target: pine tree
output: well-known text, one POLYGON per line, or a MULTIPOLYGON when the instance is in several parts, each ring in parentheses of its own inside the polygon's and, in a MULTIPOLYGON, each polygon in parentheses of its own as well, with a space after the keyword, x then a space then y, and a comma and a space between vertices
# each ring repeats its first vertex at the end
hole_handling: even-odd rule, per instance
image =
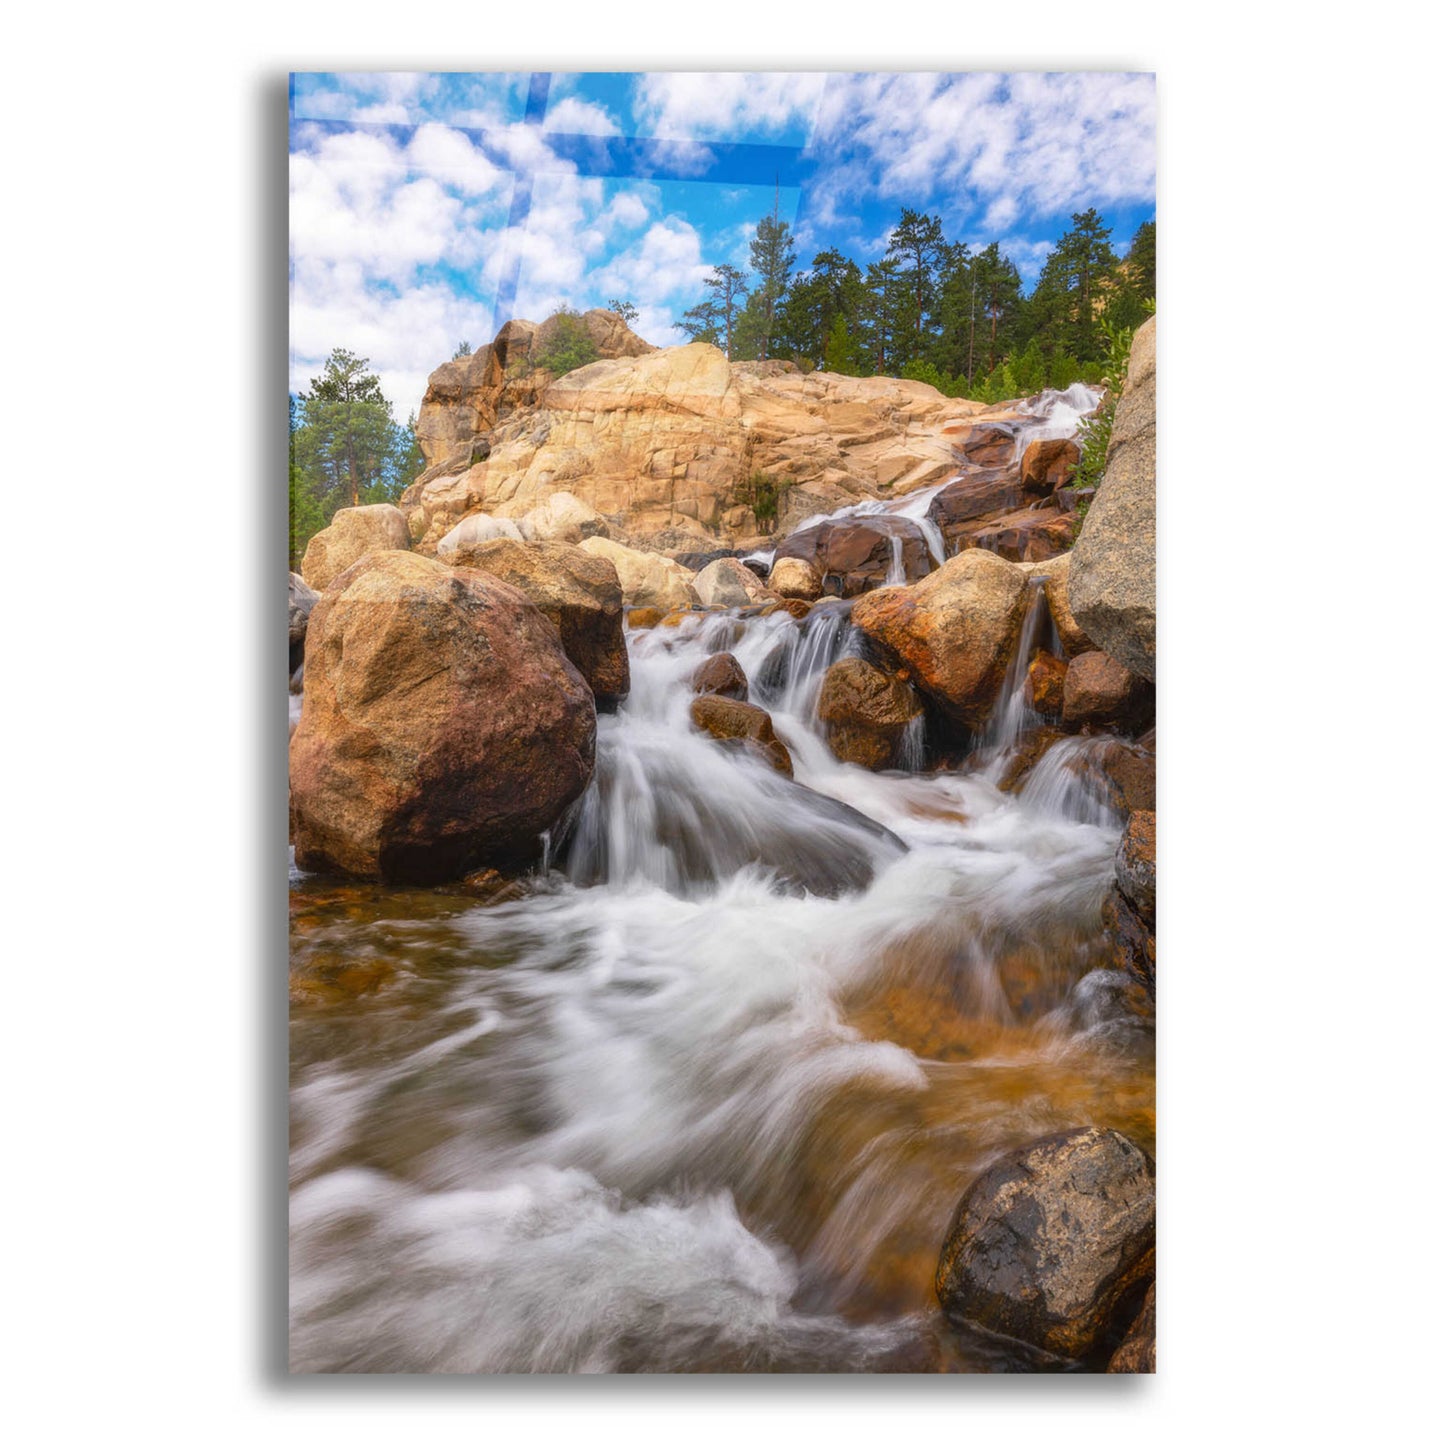
MULTIPOLYGON (((701 306, 694 308, 686 315, 690 316, 709 306, 708 318, 715 333, 720 332, 725 353, 729 359, 733 359, 734 333, 742 302, 748 291, 743 273, 733 266, 727 264, 713 268, 712 275, 703 283, 711 295, 701 306)), ((694 335, 694 340, 702 340, 702 336, 694 335)))
POLYGON ((623 320, 624 324, 630 327, 637 320, 639 313, 637 307, 628 300, 617 298, 613 298, 607 302, 606 309, 615 313, 623 320))
POLYGON ((936 294, 935 272, 942 257, 945 245, 940 220, 904 207, 898 224, 893 230, 885 259, 896 259, 900 267, 900 277, 913 299, 915 343, 912 350, 915 355, 921 351, 925 327, 925 316, 935 304, 936 294))
POLYGON ((301 400, 301 420, 295 439, 300 461, 309 478, 327 498, 340 494, 348 495, 350 506, 360 505, 362 489, 370 487, 383 471, 394 448, 392 408, 381 392, 379 378, 366 370, 369 361, 339 347, 328 358, 321 376, 313 379, 301 400))
POLYGON ((760 360, 770 357, 777 308, 786 290, 795 260, 795 250, 788 223, 778 218, 776 200, 774 214, 761 218, 750 246, 750 259, 755 279, 747 306, 756 318, 754 323, 757 339, 757 354, 760 360))

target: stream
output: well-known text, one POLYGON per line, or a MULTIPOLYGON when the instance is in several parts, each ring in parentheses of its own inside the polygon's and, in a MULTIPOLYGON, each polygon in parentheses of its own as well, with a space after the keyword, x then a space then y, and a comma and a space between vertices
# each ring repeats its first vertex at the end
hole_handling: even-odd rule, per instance
MULTIPOLYGON (((694 614, 675 627, 628 632, 633 691, 617 715, 598 717, 598 772, 534 876, 483 902, 458 888, 405 889, 292 873, 291 1146, 291 1355, 293 1371, 980 1371, 1031 1368, 1001 1345, 961 1340, 943 1325, 931 1287, 939 1249, 960 1194, 995 1157, 1042 1134, 1084 1123, 1117 1127, 1153 1151, 1153 1028, 1125 1005, 1126 977, 1106 968, 1100 915, 1122 822, 1068 761, 1088 740, 1057 742, 1020 795, 998 791, 996 767, 932 771, 921 732, 907 751, 916 771, 875 774, 833 758, 814 714, 823 672, 860 644, 844 602, 821 602, 807 617, 694 614), (732 650, 794 759, 795 781, 690 727, 691 672, 718 650, 732 650)), ((1033 721, 1008 703, 1017 667, 1000 694, 999 726, 979 742, 996 751, 1033 721)))

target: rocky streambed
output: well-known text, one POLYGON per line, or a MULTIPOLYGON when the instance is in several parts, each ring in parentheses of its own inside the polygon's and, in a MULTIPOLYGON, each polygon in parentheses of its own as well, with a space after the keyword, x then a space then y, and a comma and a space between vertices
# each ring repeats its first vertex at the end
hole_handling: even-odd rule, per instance
POLYGON ((1154 1246, 1154 837, 1152 680, 1096 647, 1071 607, 1070 556, 1030 563, 971 547, 914 583, 829 599, 808 559, 778 557, 766 582, 732 557, 692 570, 661 557, 635 563, 599 536, 563 543, 481 532, 443 559, 362 548, 314 594, 293 588, 293 638, 304 633, 304 696, 292 743, 291 1354, 296 1371, 943 1371, 1152 1369, 1154 1246))

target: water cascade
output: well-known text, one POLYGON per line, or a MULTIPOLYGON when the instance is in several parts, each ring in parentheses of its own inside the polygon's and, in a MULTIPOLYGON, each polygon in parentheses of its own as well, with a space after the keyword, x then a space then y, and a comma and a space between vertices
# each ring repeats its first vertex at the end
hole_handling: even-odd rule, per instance
MULTIPOLYGON (((488 906, 461 890, 383 888, 293 875, 292 1107, 292 1367, 304 1371, 987 1370, 999 1359, 947 1330, 931 1295, 938 1248, 963 1187, 1000 1152, 1051 1130, 1097 1122, 1153 1139, 1151 1029, 1124 1006, 1099 920, 1121 822, 1054 784, 1069 762, 1056 746, 1017 798, 978 773, 869 772, 832 756, 815 715, 825 669, 857 644, 846 603, 825 602, 806 617, 708 614, 628 636, 634 690, 615 715, 599 717, 597 776, 552 847, 552 865, 488 906), (697 732, 689 722, 692 672, 719 649, 733 652, 793 757, 794 778, 697 732)), ((1023 667, 1046 627, 1032 606, 1017 651, 1023 667)), ((997 743, 1025 725, 1007 684, 997 743)), ((923 766, 921 722, 903 748, 910 768, 923 766)))

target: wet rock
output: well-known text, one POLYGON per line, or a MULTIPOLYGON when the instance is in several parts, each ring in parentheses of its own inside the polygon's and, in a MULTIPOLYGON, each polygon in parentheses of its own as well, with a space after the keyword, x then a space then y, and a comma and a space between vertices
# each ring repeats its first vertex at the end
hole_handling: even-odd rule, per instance
POLYGON ((307 585, 319 591, 323 590, 340 574, 360 559, 373 553, 395 550, 409 551, 410 535, 405 517, 399 509, 387 504, 338 509, 329 525, 310 539, 301 563, 301 574, 307 585))
POLYGON ((853 606, 852 621, 881 650, 890 663, 904 667, 914 684, 952 717, 972 728, 983 728, 997 696, 1020 626, 1025 605, 1025 575, 1021 569, 988 552, 972 549, 954 558, 913 588, 887 588, 860 598, 853 606))
POLYGON ((654 607, 629 608, 626 615, 627 626, 634 629, 649 629, 660 624, 665 615, 661 608, 654 607))
POLYGON ((986 525, 965 532, 959 540, 963 546, 984 548, 1008 560, 1021 563, 1038 562, 1063 555, 1073 543, 1074 526, 1072 518, 1053 507, 1018 510, 993 520, 986 525))
POLYGON ((1036 495, 1049 495, 1066 482, 1072 475, 1080 459, 1080 449, 1074 441, 1066 438, 1036 439, 1026 446, 1020 464, 1020 476, 1024 491, 1036 495))
POLYGON ((1154 754, 1140 745, 1117 741, 1103 750, 1097 763, 1111 804, 1121 816, 1137 810, 1154 810, 1156 794, 1156 767, 1154 754))
POLYGON ((1156 940, 1152 926, 1144 920, 1117 883, 1106 896, 1102 909, 1102 923, 1110 945, 1112 966, 1127 973, 1144 986, 1151 1000, 1154 996, 1156 984, 1156 940))
POLYGON ((1018 793, 1027 781, 1028 775, 1053 745, 1067 736, 1056 728, 1041 728, 1025 737, 1006 760, 997 784, 1001 792, 1018 793))
POLYGON ((1151 1283, 1139 1313, 1107 1365, 1107 1373, 1156 1373, 1156 1334, 1155 1285, 1151 1283))
POLYGON ((768 577, 768 588, 785 599, 817 600, 822 594, 822 579, 819 570, 808 560, 798 557, 785 556, 775 559, 768 577))
POLYGON ((800 621, 810 615, 813 603, 802 599, 793 597, 784 599, 776 605, 777 609, 786 612, 795 619, 800 621))
POLYGON ((1072 729, 1086 727, 1124 731, 1132 731, 1142 725, 1150 710, 1152 687, 1142 679, 1134 676, 1124 667, 1103 651, 1080 654, 1069 663, 1064 686, 1063 719, 1066 727, 1072 729))
POLYGON ((1018 473, 1011 468, 993 468, 969 472, 944 488, 929 502, 928 517, 951 541, 971 523, 1018 509, 1023 505, 1024 497, 1018 473))
POLYGON ((617 573, 611 562, 561 542, 522 542, 502 539, 461 547, 444 560, 490 574, 518 588, 557 627, 564 651, 591 687, 599 707, 612 711, 630 690, 630 671, 622 623, 622 593, 617 573))
POLYGON ((1043 576, 1046 597, 1052 620, 1068 659, 1083 653, 1096 650, 1095 645, 1078 624, 1069 607, 1068 598, 1068 582, 1071 553, 1043 561, 1025 564, 1023 568, 1027 576, 1043 576))
POLYGON ((692 585, 692 574, 674 560, 654 553, 641 552, 601 537, 590 537, 580 544, 582 550, 613 563, 618 575, 625 605, 631 608, 656 607, 665 613, 677 609, 686 609, 698 604, 699 599, 692 585))
POLYGON ((777 546, 777 559, 794 558, 809 562, 820 575, 822 590, 831 595, 853 597, 882 584, 892 568, 895 542, 899 549, 904 576, 908 581, 927 576, 933 565, 923 532, 912 520, 894 515, 876 514, 849 517, 814 525, 792 534, 777 546))
POLYGON ((289 574, 288 607, 289 671, 293 676, 302 665, 304 653, 304 640, 310 614, 318 598, 318 593, 308 586, 302 578, 293 572, 289 574))
POLYGON ((692 585, 703 605, 736 608, 746 607, 767 597, 767 589, 755 574, 735 557, 724 557, 711 562, 694 577, 692 585))
POLYGON ((1055 719, 1060 717, 1063 711, 1065 679, 1069 664, 1051 654, 1039 651, 1030 663, 1027 674, 1030 704, 1035 711, 1048 718, 1055 719))
POLYGON ((523 865, 538 855, 540 838, 584 790, 593 771, 596 721, 592 692, 562 649, 556 628, 518 589, 490 575, 396 551, 367 557, 337 578, 313 610, 306 639, 306 700, 290 748, 291 810, 298 866, 308 871, 341 872, 391 881, 433 883, 458 878, 483 865, 504 869, 523 865))
POLYGON ((776 770, 788 777, 794 775, 791 756, 786 746, 776 737, 770 715, 763 709, 748 703, 714 695, 700 695, 691 705, 691 717, 695 726, 720 741, 741 745, 758 754, 776 770))
POLYGON ((1006 465, 1012 460, 1015 444, 1015 430, 1007 424, 985 423, 973 427, 964 437, 959 446, 959 450, 967 461, 977 466, 992 467, 1006 465))
POLYGON ((1086 517, 1074 549, 1069 584, 1070 605, 1079 622, 1097 646, 1133 672, 1153 682, 1155 674, 1156 608, 1155 507, 1155 318, 1151 317, 1135 332, 1127 376, 1115 413, 1103 481, 1086 517))
POLYGON ((924 709, 910 685, 858 658, 845 658, 831 665, 824 677, 818 703, 818 716, 825 725, 828 744, 837 758, 874 770, 895 766, 899 745, 908 726, 924 709))
POLYGON ((716 695, 742 702, 748 701, 748 683, 746 675, 735 657, 729 651, 714 654, 705 660, 693 673, 692 686, 695 693, 716 695))
POLYGON ((1156 815, 1153 810, 1132 811, 1115 853, 1115 872, 1119 888, 1143 921, 1152 929, 1155 920, 1156 872, 1156 815))
POLYGON ((947 1316, 959 1325, 980 1327, 1067 1359, 1085 1360, 1105 1348, 1154 1272, 1155 1214, 1154 1164, 1149 1156, 1116 1130, 1088 1127, 1037 1140, 994 1164, 966 1191, 949 1230, 936 1274, 936 1292, 947 1316))

